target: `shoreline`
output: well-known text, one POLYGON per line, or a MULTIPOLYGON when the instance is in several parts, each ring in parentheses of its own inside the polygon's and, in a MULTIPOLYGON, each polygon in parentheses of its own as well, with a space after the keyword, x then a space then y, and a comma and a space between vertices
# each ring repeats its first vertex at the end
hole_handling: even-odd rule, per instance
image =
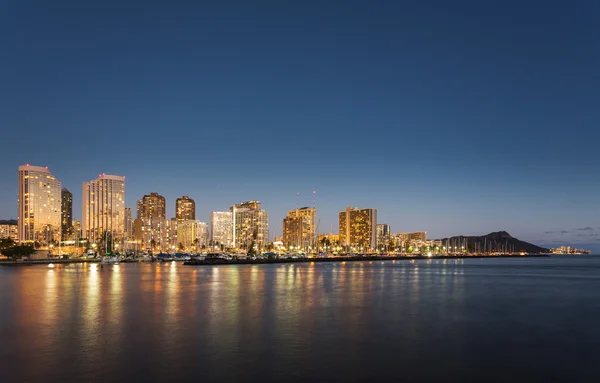
POLYGON ((308 258, 286 259, 259 259, 253 260, 249 259, 241 260, 226 260, 222 259, 196 260, 186 261, 182 263, 187 266, 201 266, 224 265, 263 264, 303 263, 348 262, 383 261, 408 260, 423 259, 427 260, 436 259, 472 259, 495 258, 527 258, 550 257, 550 254, 511 255, 506 254, 502 255, 481 255, 439 256, 423 256, 425 255, 414 256, 345 256, 326 258, 308 258))
MULTIPOLYGON (((324 258, 268 259, 235 259, 231 260, 219 259, 192 260, 181 262, 183 265, 190 266, 234 265, 243 265, 248 264, 252 265, 271 264, 306 263, 347 262, 384 261, 406 260, 404 261, 419 259, 473 259, 496 258, 527 258, 550 257, 552 254, 539 254, 517 255, 506 254, 502 255, 462 255, 452 256, 448 255, 432 256, 431 257, 423 255, 413 256, 344 256, 324 258)), ((13 260, 0 260, 0 266, 27 266, 38 265, 63 264, 101 263, 99 258, 90 258, 88 259, 57 259, 13 260)), ((119 263, 155 263, 132 260, 124 260, 119 263)), ((166 262, 156 261, 160 263, 168 263, 166 262)))
POLYGON ((100 259, 98 258, 82 259, 76 258, 74 259, 45 259, 23 260, 0 260, 0 266, 8 266, 31 265, 37 265, 60 264, 69 264, 92 263, 100 263, 100 259))

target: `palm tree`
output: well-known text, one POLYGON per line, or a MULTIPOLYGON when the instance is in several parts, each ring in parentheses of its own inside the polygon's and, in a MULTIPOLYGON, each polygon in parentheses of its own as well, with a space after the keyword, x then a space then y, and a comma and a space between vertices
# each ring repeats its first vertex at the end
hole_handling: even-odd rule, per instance
POLYGON ((198 251, 198 247, 199 239, 197 238, 196 237, 193 241, 195 250, 196 252, 198 251))

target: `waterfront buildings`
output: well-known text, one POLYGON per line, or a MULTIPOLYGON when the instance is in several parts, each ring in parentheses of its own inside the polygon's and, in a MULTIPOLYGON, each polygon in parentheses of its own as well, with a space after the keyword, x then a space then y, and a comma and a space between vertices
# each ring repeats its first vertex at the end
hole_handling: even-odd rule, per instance
POLYGON ((72 226, 72 193, 68 189, 64 188, 61 191, 61 234, 62 240, 70 239, 73 233, 72 226))
POLYGON ((233 233, 233 246, 244 250, 249 249, 253 241, 258 249, 262 249, 268 243, 268 214, 265 210, 261 209, 261 203, 257 201, 248 201, 232 206, 230 209, 232 213, 234 230, 233 233))
POLYGON ((335 250, 337 251, 340 244, 339 238, 339 234, 331 233, 327 234, 325 234, 319 235, 318 239, 320 248, 324 249, 325 250, 335 250))
POLYGON ((393 233, 395 234, 391 234, 390 242, 395 248, 400 249, 405 248, 409 242, 409 234, 407 233, 393 233))
POLYGON ((61 239, 61 183, 50 172, 47 167, 32 166, 28 164, 18 168, 19 183, 18 188, 18 230, 19 242, 31 244, 38 243, 43 246, 61 239))
POLYGON ((179 223, 176 218, 172 218, 168 220, 165 220, 161 228, 160 251, 173 251, 177 249, 178 243, 178 229, 179 223))
POLYGON ((17 224, 9 223, 0 223, 0 239, 5 238, 9 238, 16 242, 18 242, 19 238, 18 233, 18 226, 17 224))
POLYGON ((196 219, 195 208, 195 201, 187 196, 185 196, 176 199, 176 217, 181 223, 182 221, 195 220, 196 219))
POLYGON ((106 235, 106 233, 110 233, 113 239, 120 239, 124 237, 125 233, 125 208, 124 204, 125 182, 125 177, 114 175, 101 174, 97 179, 83 183, 82 198, 82 235, 90 241, 94 242, 102 240, 106 235))
POLYGON ((405 249, 409 247, 419 247, 427 242, 427 237, 426 232, 414 232, 410 233, 399 233, 391 234, 391 242, 396 248, 401 249, 405 249))
POLYGON ((408 233, 408 240, 411 241, 417 241, 424 242, 428 239, 427 238, 426 232, 414 232, 412 233, 408 233))
POLYGON ((166 199, 162 196, 155 192, 143 196, 137 203, 137 218, 141 220, 141 243, 142 249, 149 249, 162 248, 161 240, 162 228, 166 219, 166 199))
POLYGON ((208 245, 209 234, 208 236, 208 225, 207 223, 194 220, 189 220, 178 223, 178 242, 177 249, 185 251, 199 251, 206 248, 208 245))
POLYGON ((362 209, 349 207, 344 211, 339 213, 339 232, 340 242, 345 251, 353 251, 362 252, 375 249, 377 242, 377 209, 370 209, 372 208, 362 209))
POLYGON ((377 224, 377 248, 380 250, 385 250, 389 248, 391 236, 390 230, 390 226, 387 224, 377 224))
POLYGON ((211 213, 211 218, 210 222, 211 226, 210 230, 211 232, 211 243, 215 246, 219 246, 223 245, 224 248, 229 248, 233 247, 233 213, 231 212, 216 211, 211 213))
POLYGON ((307 251, 311 248, 315 248, 316 232, 315 228, 316 212, 315 208, 304 207, 302 208, 288 211, 288 215, 283 220, 283 245, 288 248, 292 248, 299 250, 307 251))

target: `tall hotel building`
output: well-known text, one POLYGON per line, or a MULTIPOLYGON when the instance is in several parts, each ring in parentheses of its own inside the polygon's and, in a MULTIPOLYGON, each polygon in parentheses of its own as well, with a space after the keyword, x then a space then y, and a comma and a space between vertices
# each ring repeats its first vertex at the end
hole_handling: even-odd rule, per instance
POLYGON ((47 245, 52 241, 58 241, 61 237, 61 183, 49 171, 46 167, 31 166, 30 164, 18 167, 19 184, 18 199, 18 230, 19 242, 32 244, 36 242, 42 245, 47 245))
POLYGON ((231 209, 233 220, 233 246, 242 249, 249 249, 253 240, 258 249, 262 249, 268 242, 268 214, 265 210, 261 209, 261 203, 257 201, 250 201, 232 206, 231 209))
POLYGON ((187 196, 185 196, 176 199, 176 217, 179 222, 187 221, 196 219, 195 210, 195 201, 187 196))
POLYGON ((124 238, 125 232, 125 212, 124 199, 125 177, 121 176, 101 174, 96 180, 83 183, 82 194, 82 219, 81 223, 82 235, 92 241, 97 241, 103 238, 104 233, 111 232, 114 239, 119 239, 124 238))
POLYGON ((299 250, 302 249, 307 250, 309 246, 315 246, 315 227, 316 211, 314 208, 304 207, 299 209, 289 211, 287 216, 283 221, 283 244, 287 247, 294 247, 299 250))
POLYGON ((344 211, 339 213, 339 236, 341 246, 345 247, 347 251, 365 251, 375 249, 377 242, 377 209, 362 209, 349 207, 344 211))
POLYGON ((211 219, 210 223, 211 227, 211 239, 213 245, 222 245, 226 248, 230 248, 233 247, 233 217, 232 212, 211 212, 211 219))
POLYGON ((162 249, 163 245, 161 240, 162 238, 162 229, 165 224, 166 218, 166 201, 164 197, 155 192, 153 192, 148 195, 144 195, 142 199, 137 202, 137 218, 141 220, 141 226, 142 232, 141 239, 143 248, 155 248, 157 247, 162 249))
POLYGON ((72 214, 72 194, 67 188, 63 188, 61 192, 61 228, 62 240, 70 239, 73 233, 72 214))

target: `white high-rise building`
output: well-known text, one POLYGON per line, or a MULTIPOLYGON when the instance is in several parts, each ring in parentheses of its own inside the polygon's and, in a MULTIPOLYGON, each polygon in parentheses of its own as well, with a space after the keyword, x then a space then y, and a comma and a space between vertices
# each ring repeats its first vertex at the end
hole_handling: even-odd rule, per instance
POLYGON ((260 201, 247 201, 230 207, 233 214, 233 246, 244 250, 249 249, 253 241, 259 250, 263 248, 267 245, 269 239, 268 224, 268 213, 262 209, 260 201))
POLYGON ((212 243, 214 246, 218 246, 222 245, 226 248, 230 248, 233 247, 233 216, 232 212, 211 212, 211 233, 212 243))
POLYGON ((32 244, 37 241, 40 245, 47 245, 52 241, 60 241, 61 221, 61 194, 62 184, 50 172, 47 167, 32 166, 28 164, 18 168, 19 178, 18 207, 18 234, 20 242, 32 244))
POLYGON ((94 242, 101 240, 106 232, 110 233, 115 240, 124 238, 125 234, 125 210, 124 199, 125 177, 121 176, 102 174, 95 180, 89 182, 83 183, 82 198, 82 219, 81 223, 83 236, 94 242))

